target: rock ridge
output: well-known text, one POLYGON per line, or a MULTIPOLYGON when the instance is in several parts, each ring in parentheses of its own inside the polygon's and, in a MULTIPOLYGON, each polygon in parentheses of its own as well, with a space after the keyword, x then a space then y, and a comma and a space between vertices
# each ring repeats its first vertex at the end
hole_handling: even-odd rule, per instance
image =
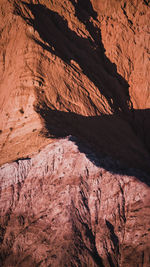
MULTIPOLYGON (((111 159, 105 158, 97 159, 89 149, 86 149, 88 157, 83 153, 80 152, 74 138, 69 137, 50 144, 36 154, 30 159, 19 160, 18 163, 12 163, 4 165, 0 170, 1 176, 1 205, 4 209, 1 209, 1 265, 4 266, 67 266, 134 266, 136 257, 136 263, 140 266, 148 266, 149 264, 149 203, 149 187, 134 176, 130 176, 123 174, 113 174, 111 170, 116 163, 113 163, 111 159), (97 166, 90 159, 100 164, 105 160, 105 164, 109 165, 110 171, 106 171, 103 167, 97 166), (16 172, 12 172, 12 168, 16 168, 16 172), (16 183, 16 177, 20 178, 16 183), (9 183, 6 182, 9 178, 9 183)), ((127 171, 120 166, 122 173, 127 171)))
POLYGON ((149 1, 133 0, 129 1, 123 0, 54 0, 50 1, 46 0, 0 0, 0 113, 0 201, 0 266, 41 266, 126 267, 136 266, 141 267, 150 267, 150 200, 149 196, 150 184, 150 130, 149 119, 150 115, 149 72, 149 20, 150 14, 149 1))

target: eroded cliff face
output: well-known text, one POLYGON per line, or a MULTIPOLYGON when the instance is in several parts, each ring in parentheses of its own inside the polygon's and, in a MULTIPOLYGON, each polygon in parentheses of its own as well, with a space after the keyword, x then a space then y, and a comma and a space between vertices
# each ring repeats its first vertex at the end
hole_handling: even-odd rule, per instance
POLYGON ((149 165, 149 157, 147 149, 149 149, 149 135, 150 131, 148 122, 149 112, 148 108, 149 98, 149 93, 148 89, 149 77, 148 51, 149 47, 148 31, 149 5, 144 1, 112 1, 93 2, 93 7, 91 1, 75 1, 1 1, 1 95, 0 99, 1 115, 0 127, 1 133, 1 149, 2 153, 1 164, 21 157, 25 157, 29 155, 50 142, 45 136, 63 136, 69 134, 82 137, 84 141, 91 142, 98 150, 135 167, 148 168, 144 165, 149 165), (82 127, 82 121, 89 117, 95 117, 96 124, 92 118, 92 132, 91 126, 82 127), (52 111, 56 111, 57 123, 49 119, 52 111), (59 128, 63 119, 65 133, 59 128), (76 124, 72 125, 75 115, 79 115, 76 124), (137 156, 137 148, 142 157, 137 156), (110 147, 112 141, 115 145, 110 147), (72 117, 68 114, 72 111, 72 117))
POLYGON ((150 189, 145 183, 150 178, 139 171, 124 168, 108 158, 101 157, 97 158, 91 151, 85 148, 70 136, 68 139, 62 139, 45 147, 41 152, 35 155, 31 159, 19 160, 13 163, 4 165, 0 170, 1 186, 2 190, 1 197, 1 238, 2 244, 1 249, 2 261, 1 266, 124 266, 149 266, 149 254, 150 226, 149 215, 150 211, 149 200, 150 189), (115 173, 117 168, 118 174, 115 173))
POLYGON ((48 1, 44 0, 22 1, 0 0, 0 73, 1 77, 0 88, 0 108, 1 112, 0 127, 0 142, 1 156, 0 160, 1 206, 1 265, 10 266, 149 266, 149 228, 149 210, 150 206, 149 187, 150 158, 149 93, 149 10, 149 1, 134 0, 130 1, 106 1, 86 0, 48 1))
POLYGON ((104 46, 106 50, 106 54, 112 62, 116 64, 117 70, 126 80, 130 86, 129 90, 132 103, 135 109, 145 109, 150 107, 149 82, 149 56, 148 58, 150 44, 149 41, 149 25, 147 22, 149 19, 150 14, 149 7, 149 1, 132 0, 130 1, 113 1, 93 1, 93 4, 98 11, 99 17, 101 21, 101 26, 102 38, 104 46))

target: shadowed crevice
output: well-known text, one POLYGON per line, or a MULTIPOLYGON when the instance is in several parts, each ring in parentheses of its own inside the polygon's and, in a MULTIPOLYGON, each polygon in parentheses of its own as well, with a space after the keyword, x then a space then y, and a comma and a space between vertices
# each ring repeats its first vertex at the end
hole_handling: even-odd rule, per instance
POLYGON ((15 13, 20 16, 31 26, 37 31, 41 39, 33 38, 36 43, 38 44, 44 49, 59 57, 68 64, 70 64, 72 59, 77 62, 86 76, 92 81, 99 90, 102 95, 106 98, 113 113, 117 113, 121 111, 128 113, 128 110, 132 109, 132 105, 129 94, 129 85, 123 77, 117 73, 117 69, 115 64, 110 62, 110 61, 105 54, 105 49, 102 42, 101 32, 98 26, 94 26, 93 22, 90 21, 90 16, 94 16, 96 19, 96 13, 93 9, 89 1, 85 1, 86 5, 82 1, 78 1, 76 5, 74 1, 70 1, 75 5, 76 15, 81 22, 84 23, 92 38, 84 38, 77 35, 76 32, 71 30, 68 26, 68 22, 61 17, 58 13, 51 10, 40 4, 29 4, 22 2, 22 6, 15 1, 15 13), (87 9, 82 9, 86 7, 87 9))
MULTIPOLYGON (((100 92, 106 99, 112 111, 113 115, 106 115, 86 117, 72 112, 67 112, 50 109, 51 105, 46 97, 38 101, 35 110, 41 115, 45 129, 44 135, 47 137, 61 138, 69 135, 75 136, 81 141, 89 145, 97 154, 100 158, 100 153, 106 156, 110 156, 114 161, 119 160, 124 166, 139 169, 150 172, 149 162, 150 158, 148 150, 150 149, 149 144, 149 136, 150 132, 148 124, 149 110, 142 111, 137 111, 133 109, 129 94, 129 86, 127 82, 122 76, 117 73, 116 65, 111 62, 105 55, 105 49, 102 42, 100 29, 93 21, 97 19, 97 15, 89 0, 71 1, 75 9, 75 15, 79 21, 83 23, 92 37, 84 38, 78 35, 68 27, 68 22, 57 13, 40 4, 29 4, 22 2, 15 1, 15 13, 23 18, 27 24, 33 27, 38 33, 40 37, 39 39, 33 37, 34 41, 44 49, 60 58, 68 64, 71 64, 72 59, 78 63, 83 72, 94 84, 98 88, 100 92)), ((149 180, 137 171, 138 178, 143 182, 149 185, 149 180)), ((128 171, 121 170, 121 168, 114 163, 113 172, 125 173, 128 171)), ((101 112, 95 110, 96 115, 101 112)), ((82 146, 78 144, 80 151, 82 146)), ((104 167, 110 170, 110 167, 106 166, 104 167)), ((99 163, 101 165, 108 165, 99 163)))

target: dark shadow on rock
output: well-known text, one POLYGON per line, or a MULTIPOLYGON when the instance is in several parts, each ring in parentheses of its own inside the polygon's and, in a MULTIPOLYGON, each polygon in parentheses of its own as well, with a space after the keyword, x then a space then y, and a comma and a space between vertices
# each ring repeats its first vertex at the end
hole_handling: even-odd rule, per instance
MULTIPOLYGON (((86 154, 87 157, 96 165, 102 167, 111 172, 126 175, 136 176, 141 181, 149 185, 150 185, 150 180, 140 169, 150 174, 150 165, 149 167, 150 157, 146 145, 144 145, 142 129, 145 131, 145 127, 149 127, 148 120, 150 114, 150 110, 134 110, 135 123, 138 122, 139 127, 143 122, 141 119, 144 112, 147 122, 143 128, 141 127, 141 133, 136 135, 127 121, 122 119, 122 114, 94 116, 88 117, 76 114, 71 112, 67 112, 52 110, 43 102, 35 107, 36 112, 43 118, 44 127, 44 131, 42 134, 48 137, 55 138, 62 138, 68 136, 72 136, 71 138, 78 146, 80 151, 86 154), (96 157, 90 151, 95 150, 96 157), (100 160, 95 161, 96 158, 100 160)), ((146 137, 150 136, 150 127, 146 137)))
POLYGON ((143 121, 143 113, 146 118, 148 125, 149 110, 141 111, 137 111, 133 110, 129 94, 129 86, 127 82, 122 76, 117 73, 116 65, 111 62, 106 56, 104 47, 101 38, 100 28, 89 19, 91 17, 96 20, 97 15, 89 1, 78 0, 78 1, 70 0, 75 8, 75 14, 84 25, 91 35, 91 38, 85 38, 78 35, 68 27, 68 23, 57 13, 40 4, 28 4, 24 2, 20 2, 22 5, 15 3, 15 14, 20 16, 37 31, 40 37, 39 39, 32 37, 44 49, 56 55, 68 64, 71 64, 72 59, 78 63, 83 72, 95 85, 103 96, 107 99, 108 103, 114 115, 106 115, 87 117, 70 112, 59 111, 50 109, 47 102, 44 101, 40 103, 35 108, 42 118, 46 130, 44 135, 54 137, 64 137, 70 135, 78 137, 77 143, 80 150, 90 158, 90 154, 85 151, 80 142, 81 141, 92 147, 99 157, 101 153, 112 158, 113 162, 117 162, 116 159, 123 163, 122 168, 118 163, 108 164, 102 160, 96 163, 94 163, 116 173, 134 175, 147 184, 149 184, 149 179, 138 171, 127 173, 127 168, 123 167, 124 165, 133 168, 141 169, 150 173, 148 146, 149 130, 145 141, 144 129, 142 127, 143 121))
POLYGON ((118 260, 120 252, 119 251, 119 241, 118 237, 115 233, 114 231, 114 227, 107 219, 106 221, 106 225, 109 231, 110 235, 110 239, 112 243, 113 244, 111 248, 113 253, 112 252, 113 258, 113 260, 111 255, 107 250, 107 258, 110 265, 110 266, 119 267, 118 260))
MULTIPOLYGON (((87 213, 86 214, 86 219, 87 217, 86 223, 84 220, 80 211, 80 209, 76 208, 74 202, 72 201, 73 214, 74 214, 76 219, 78 223, 73 219, 73 230, 75 234, 76 238, 76 242, 77 242, 76 246, 81 249, 85 249, 93 259, 97 266, 104 267, 103 261, 101 257, 99 256, 96 245, 95 235, 94 235, 92 230, 91 223, 90 219, 88 220, 90 212, 88 205, 88 201, 85 196, 80 196, 82 197, 82 201, 81 202, 87 213), (82 236, 82 230, 84 233, 86 239, 84 239, 82 236), (89 242, 85 242, 85 241, 87 238, 87 240, 89 242), (80 240, 79 244, 78 241, 78 240, 80 240), (79 224, 80 226, 80 227, 78 226, 79 224), (83 204, 82 202, 83 200, 83 204)), ((73 216, 72 216, 73 218, 75 217, 73 216)), ((83 191, 82 193, 84 194, 83 191)))
POLYGON ((75 9, 75 14, 79 20, 81 22, 86 25, 86 27, 91 36, 94 41, 95 45, 97 45, 97 48, 101 47, 100 48, 102 53, 100 54, 104 55, 105 53, 105 49, 102 43, 101 38, 101 33, 99 28, 93 25, 93 23, 91 23, 90 18, 92 18, 95 20, 97 20, 97 12, 94 11, 91 2, 88 0, 80 0, 76 1, 74 0, 70 0, 70 2, 74 5, 75 9))
POLYGON ((85 3, 82 1, 74 2, 76 1, 70 1, 75 5, 76 15, 81 22, 84 23, 92 38, 84 38, 78 35, 68 27, 68 22, 61 17, 58 13, 51 10, 40 4, 28 4, 24 2, 19 2, 23 4, 15 4, 15 14, 19 15, 30 25, 37 31, 40 37, 39 39, 33 37, 34 40, 44 49, 59 57, 69 65, 72 59, 77 62, 86 76, 93 82, 100 92, 107 100, 114 114, 123 111, 128 114, 128 110, 132 107, 129 94, 129 85, 123 77, 117 73, 116 65, 114 64, 106 57, 104 48, 101 37, 101 32, 98 26, 96 26, 89 20, 90 16, 96 18, 96 12, 94 11, 90 2, 86 0, 85 3))

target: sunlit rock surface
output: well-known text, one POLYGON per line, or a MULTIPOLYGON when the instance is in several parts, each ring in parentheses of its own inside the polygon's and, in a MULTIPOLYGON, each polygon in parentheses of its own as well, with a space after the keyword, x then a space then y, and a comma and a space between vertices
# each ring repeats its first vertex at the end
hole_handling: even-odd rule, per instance
MULTIPOLYGON (((82 136, 84 129, 75 125, 74 129, 68 127, 65 122, 69 112, 83 117, 95 116, 100 121, 93 126, 93 131, 86 126, 86 135, 84 132, 84 140, 96 140, 95 145, 98 150, 104 152, 117 159, 121 159, 133 166, 138 161, 138 167, 147 168, 145 164, 149 165, 148 157, 150 128, 149 123, 149 92, 148 88, 149 82, 149 26, 148 19, 150 14, 148 1, 91 1, 87 0, 49 1, 14 1, 0 0, 0 31, 1 35, 0 44, 1 48, 0 65, 1 82, 0 87, 0 107, 1 111, 0 128, 0 146, 2 155, 0 162, 2 164, 15 159, 28 156, 53 140, 40 133, 47 130, 47 120, 44 116, 43 108, 66 113, 66 117, 63 123, 66 128, 67 134, 77 135, 78 127, 82 136), (125 151, 116 156, 116 145, 110 147, 109 140, 111 139, 115 144, 116 129, 118 129, 117 139, 121 141, 117 145, 120 149, 123 138, 126 147, 131 148, 131 154, 136 154, 134 146, 139 150, 137 158, 125 151), (97 134, 97 124, 100 128, 97 134), (140 154, 144 159, 143 163, 140 154), (118 117, 116 121, 116 113, 118 117)), ((59 124, 59 119, 57 123, 52 121, 48 124, 56 129, 59 124)), ((49 136, 55 136, 55 132, 49 128, 49 136)), ((72 125, 72 117, 68 123, 72 125)), ((60 129, 59 136, 63 135, 60 129)))
POLYGON ((149 24, 150 10, 149 1, 133 0, 129 1, 105 0, 55 0, 51 1, 43 0, 22 1, 18 0, 0 0, 0 142, 0 167, 1 203, 0 216, 1 266, 114 266, 129 267, 133 266, 148 267, 150 263, 149 235, 150 229, 150 200, 149 193, 150 177, 150 131, 149 56, 150 40, 149 36, 150 28, 149 24))

